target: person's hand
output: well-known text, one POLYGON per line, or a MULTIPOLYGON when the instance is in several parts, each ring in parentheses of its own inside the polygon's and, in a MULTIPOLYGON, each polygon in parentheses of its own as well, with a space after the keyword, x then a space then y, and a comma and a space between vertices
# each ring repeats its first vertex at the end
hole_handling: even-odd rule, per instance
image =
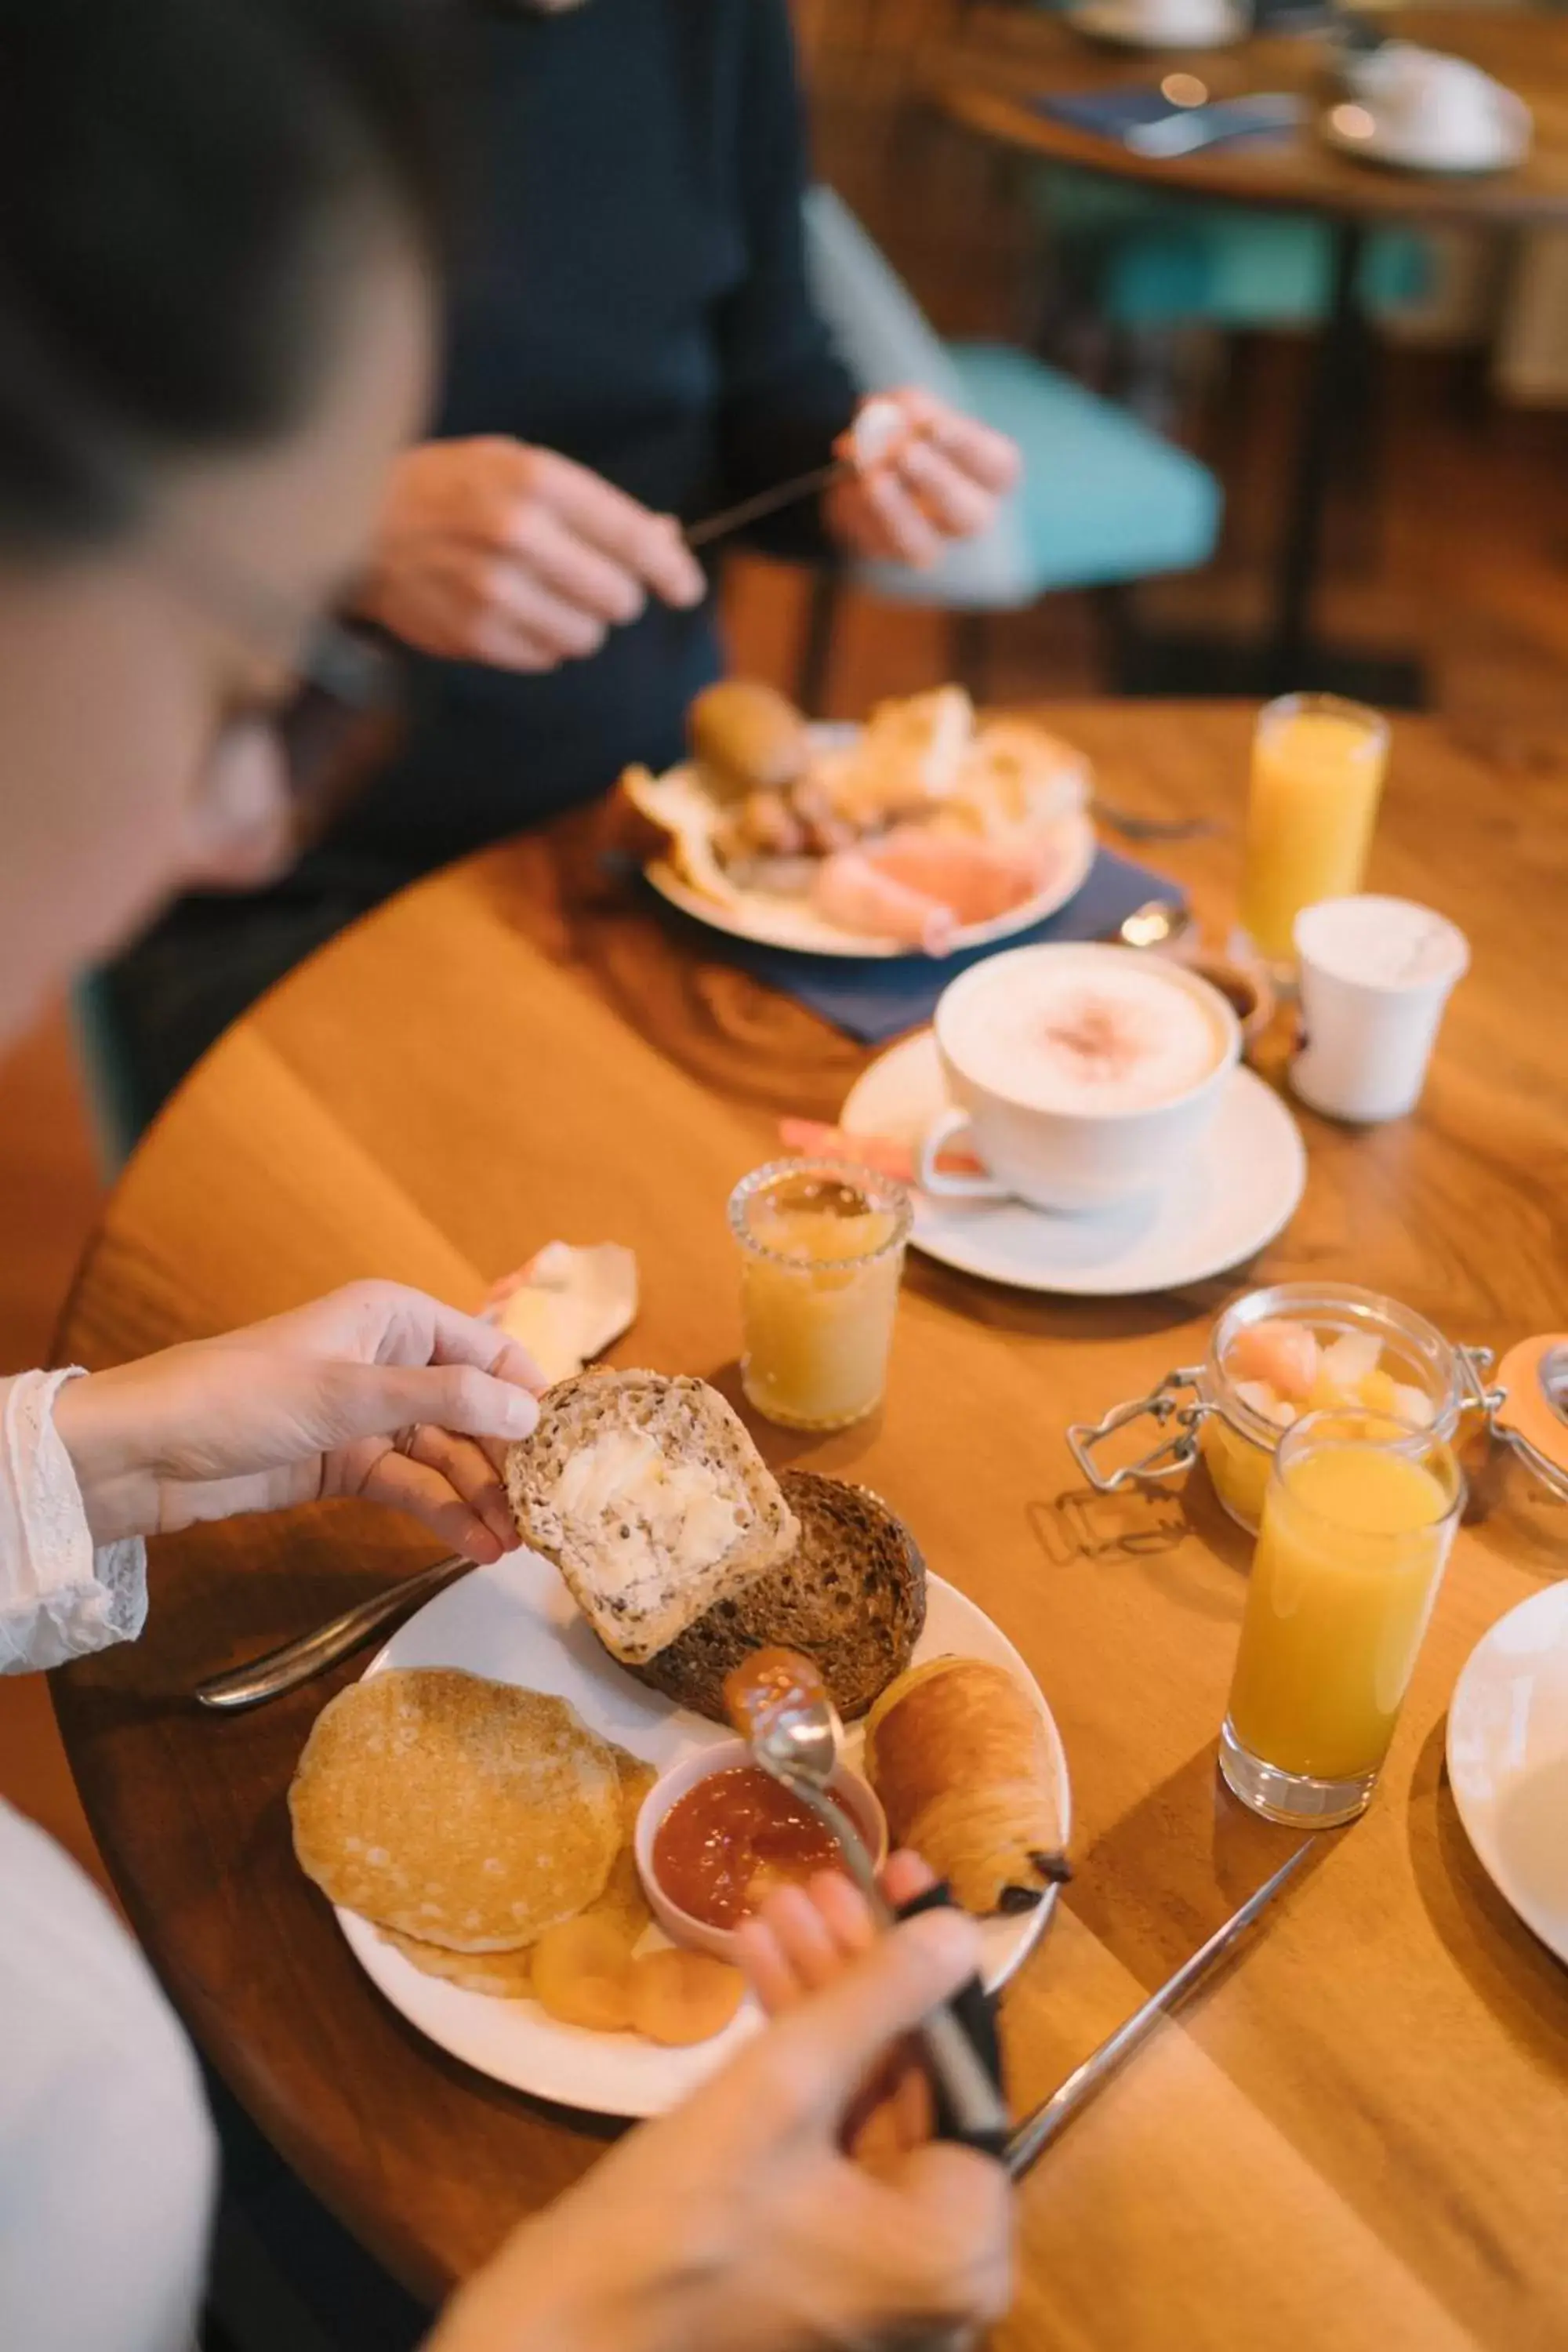
POLYGON ((626 2137, 574 2188, 520 2231, 456 2299, 426 2352, 807 2352, 963 2342, 1005 2310, 1011 2285, 1011 2193, 1002 2168, 968 2149, 931 2143, 893 2153, 873 2171, 846 2155, 840 2138, 856 2092, 887 2051, 974 1971, 979 1944, 973 1924, 951 1910, 920 1916, 843 1963, 833 1981, 773 2022, 676 2111, 626 2137))
POLYGON ((488 1565, 519 1541, 499 1468, 504 1444, 533 1431, 542 1379, 524 1349, 492 1327, 396 1283, 364 1281, 253 1327, 65 1382, 56 1396, 54 1420, 78 1476, 95 1541, 174 1530, 195 1522, 350 1495, 401 1507, 426 1524, 451 1549, 488 1565))
MULTIPOLYGON (((742 1961, 756 1995, 771 2017, 784 2016, 841 1976, 848 1963, 872 1948, 882 1933, 862 1895, 840 1871, 816 1874, 806 1886, 782 1886, 739 1931, 742 1961)), ((907 2041, 886 2052, 858 2094, 847 2116, 845 2139, 859 2161, 872 2166, 930 2140, 933 2129, 933 2109, 929 2078, 917 2048, 907 2041)), ((891 1854, 879 1876, 884 1895, 895 1910, 930 1890, 937 1882, 928 1864, 910 1851, 891 1854)))
MULTIPOLYGON (((889 436, 885 446, 855 474, 833 485, 824 496, 824 518, 830 534, 852 556, 927 568, 936 562, 945 541, 973 538, 987 529, 1021 472, 1020 452, 1009 438, 921 390, 909 389, 871 397, 902 411, 903 431, 889 436)), ((853 425, 834 447, 840 457, 857 455, 853 425)))
POLYGON ((360 611, 427 654, 535 673, 596 652, 610 628, 640 614, 649 593, 678 607, 696 604, 707 592, 704 576, 673 518, 654 513, 593 472, 553 452, 498 436, 416 446, 397 461, 384 501, 360 611))

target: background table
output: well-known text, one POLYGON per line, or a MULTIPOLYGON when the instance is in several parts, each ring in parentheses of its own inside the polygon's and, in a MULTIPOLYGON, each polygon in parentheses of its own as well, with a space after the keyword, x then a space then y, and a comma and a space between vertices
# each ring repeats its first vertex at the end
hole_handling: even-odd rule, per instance
POLYGON ((1314 128, 1333 53, 1324 37, 1263 35, 1220 51, 1131 51, 1096 44, 1046 10, 983 5, 965 10, 951 37, 931 44, 921 58, 919 81, 942 111, 982 136, 1027 156, 1197 198, 1313 211, 1328 219, 1332 239, 1331 294, 1300 430, 1279 545, 1272 614, 1264 647, 1175 645, 1154 652, 1155 676, 1171 690, 1332 688, 1382 703, 1423 700, 1419 667, 1405 659, 1365 656, 1315 643, 1311 627, 1325 498, 1366 331, 1357 289, 1368 229, 1384 222, 1519 228, 1568 219, 1568 19, 1525 10, 1417 8, 1374 19, 1379 30, 1468 58, 1525 98, 1536 120, 1532 153, 1520 170, 1489 176, 1420 175, 1355 163, 1328 148, 1314 128), (1300 93, 1311 109, 1300 130, 1274 139, 1221 144, 1166 163, 1139 156, 1117 140, 1092 135, 1039 112, 1032 100, 1152 84, 1174 69, 1198 77, 1216 100, 1261 90, 1300 93))
MULTIPOLYGON (((478 859, 406 895, 320 955, 226 1039, 176 1098, 121 1182, 71 1301, 61 1351, 93 1365, 262 1314, 353 1275, 394 1274, 465 1303, 546 1238, 620 1239, 639 1252, 645 1307, 617 1359, 733 1380, 736 1287, 721 1208, 730 1183, 769 1149, 777 1109, 832 1110, 864 1056, 798 1009, 671 938, 605 883, 584 824, 478 859)), ((1498 1507, 1460 1538, 1384 1784, 1368 1817, 1323 1850, 1234 1973, 1154 2043, 1041 2166, 1024 2191, 1025 2287, 1003 2344, 1140 2351, 1559 2346, 1568 2326, 1563 2163, 1568 1978, 1497 1899, 1466 1844, 1443 1775, 1443 1713, 1459 1663, 1488 1624, 1561 1570, 1565 1519, 1511 1473, 1498 1507)), ((763 1433, 769 1457, 867 1478, 909 1517, 934 1567, 983 1602, 1031 1661, 1058 1717, 1075 1779, 1077 1882, 1005 2011, 1016 2101, 1041 2096, 1262 1878, 1291 1842, 1242 1813, 1216 1786, 1214 1753, 1241 1608, 1248 1546, 1195 1480, 1184 1500, 1113 1506, 1079 1493, 1061 1431, 1191 1356, 1228 1284, 1103 1305, 1015 1296, 913 1263, 883 1416, 817 1443, 763 1433)), ((147 1635, 58 1679, 59 1714, 93 1825, 133 1922, 207 2053, 303 2176, 416 2291, 434 2295, 592 2159, 604 2131, 480 2080, 423 2042, 374 1993, 289 1853, 283 1790, 328 1683, 232 1722, 199 1716, 185 1696, 199 1674, 300 1629, 430 1555, 416 1533, 365 1510, 341 1507, 200 1531, 156 1547, 147 1635)), ((1419 1118, 1363 1136, 1308 1120, 1313 1167, 1305 1205, 1259 1271, 1382 1285, 1461 1336, 1504 1343, 1561 1318, 1568 1125, 1560 1076, 1568 995, 1561 952, 1568 789, 1550 776, 1507 778, 1413 721, 1399 727, 1375 880, 1453 908, 1477 947, 1419 1118)), ((1250 714, 1238 709, 1091 707, 1050 715, 1097 758, 1111 801, 1237 814, 1250 714)), ((1215 913, 1235 890, 1235 839, 1194 845, 1178 863, 1215 913)))

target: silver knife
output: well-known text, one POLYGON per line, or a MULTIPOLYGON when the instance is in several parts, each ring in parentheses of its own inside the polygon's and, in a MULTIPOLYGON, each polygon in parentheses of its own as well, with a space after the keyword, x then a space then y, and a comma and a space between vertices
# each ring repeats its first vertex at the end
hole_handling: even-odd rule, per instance
POLYGON ((695 551, 778 510, 803 500, 859 470, 855 458, 837 459, 791 479, 687 526, 682 533, 688 547, 695 551))
POLYGON ((1123 143, 1140 156, 1155 160, 1173 160, 1231 139, 1275 134, 1295 127, 1305 118, 1304 100, 1292 93, 1266 93, 1210 102, 1169 115, 1151 123, 1135 124, 1123 132, 1123 143))
POLYGON ((1317 1842, 1310 1837, 1180 1969, 1064 2081, 1058 2089, 1015 2129, 1002 2158, 1014 2179, 1021 2178, 1110 2078, 1146 2040, 1155 2025, 1206 1978, 1292 1877, 1317 1842))

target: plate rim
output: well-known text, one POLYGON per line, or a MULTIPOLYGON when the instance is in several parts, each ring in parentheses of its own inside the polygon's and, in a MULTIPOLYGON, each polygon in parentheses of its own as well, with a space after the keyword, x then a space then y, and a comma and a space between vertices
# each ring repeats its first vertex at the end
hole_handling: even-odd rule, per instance
POLYGON ((1450 1789, 1468 1842, 1493 1886, 1517 1917, 1559 1962, 1568 1967, 1568 1934, 1561 1939, 1534 1916, 1534 1906, 1513 1892, 1492 1832, 1491 1809, 1471 1788, 1466 1768, 1456 1760, 1457 1729, 1462 1730, 1464 1715, 1485 1667, 1483 1661, 1505 1626, 1538 1609, 1544 1617, 1558 1612, 1563 1619, 1564 1647, 1568 1647, 1568 1585, 1558 1580, 1525 1597, 1491 1623, 1474 1644, 1458 1673, 1448 1703, 1445 1730, 1444 1751, 1450 1789))
MULTIPOLYGON (((383 1953, 413 1974, 412 1966, 381 1941, 375 1924, 335 1904, 332 1915, 352 1956, 376 1998, 385 2000, 405 2023, 448 2058, 522 2097, 534 2098, 564 2113, 596 2114, 634 2121, 668 2111, 712 2070, 704 2070, 658 2104, 614 2097, 598 2089, 571 2096, 522 2084, 486 2066, 482 2059, 456 2049, 420 2017, 414 2016, 367 1960, 366 1952, 383 1953)), ((982 1620, 1032 1696, 1046 1733, 1060 1815, 1061 1842, 1065 1847, 1071 1835, 1073 1791, 1065 1743, 1051 1706, 1037 1679, 1014 1642, 980 1604, 950 1580, 928 1569, 928 1588, 936 1587, 982 1620)), ((989 1981, 993 1991, 1000 1991, 1043 1939, 1057 1907, 1060 1889, 1053 1885, 1021 1927, 1015 1947, 989 1981)), ((453 1597, 458 1587, 447 1587, 413 1613, 374 1651, 359 1678, 363 1679, 397 1663, 391 1654, 404 1636, 453 1597)), ((748 1998, 738 2021, 710 2045, 715 2068, 740 2045, 732 2038, 739 2024, 742 2040, 761 2022, 748 1998)), ((669 1717, 686 1717, 718 1740, 724 1736, 720 1727, 665 1701, 669 1717)), ((558 1573, 543 1556, 525 1549, 508 1558, 536 1560, 552 1578, 558 1573)), ((428 1979, 425 1980, 474 2001, 491 1998, 428 1979)), ((638 1685, 638 1698, 654 1705, 658 1696, 638 1685)), ((674 2051, 666 2054, 676 2061, 694 2053, 674 2051)), ((615 2037, 595 2037, 603 2045, 615 2037)), ((389 1971, 395 1987, 398 1969, 389 1971)), ((558 2027, 563 2035, 579 2030, 558 2027)))
POLYGON ((899 942, 846 931, 841 943, 817 944, 765 934, 715 901, 706 899, 677 874, 666 858, 652 858, 643 868, 644 879, 666 902, 689 918, 719 933, 770 950, 822 961, 919 961, 941 964, 969 950, 1002 942, 1064 910, 1086 886, 1100 850, 1099 835, 1087 812, 1076 812, 1061 823, 1073 825, 1079 835, 1064 881, 987 922, 964 926, 955 931, 946 953, 935 957, 899 942))
MULTIPOLYGON (((764 934, 687 884, 665 856, 651 856, 641 866, 643 879, 668 904, 707 929, 754 946, 810 959, 878 961, 919 960, 942 963, 952 956, 1016 937, 1018 932, 1063 910, 1087 884, 1101 845, 1087 806, 1073 813, 1080 835, 1066 887, 1038 891, 1030 901, 984 923, 968 925, 956 931, 946 956, 932 958, 902 943, 845 930, 837 942, 817 944, 764 934)), ((833 749, 854 740, 864 730, 858 721, 812 721, 807 729, 816 748, 833 749)), ((687 759, 662 772, 658 782, 679 772, 692 763, 687 759)), ((1079 754, 1088 771, 1088 755, 1079 754)))
MULTIPOLYGON (((1111 1297, 1154 1296, 1212 1278, 1239 1265, 1277 1238, 1301 1203, 1310 1173, 1309 1155, 1297 1120, 1274 1088, 1243 1063, 1232 1072, 1228 1093, 1243 1088, 1255 1099, 1279 1115, 1281 1137, 1288 1131, 1293 1149, 1294 1178, 1290 1199, 1269 1230, 1236 1253, 1194 1261, 1193 1265, 1155 1283, 1141 1280, 1131 1285, 1081 1276, 1039 1280, 978 1268, 967 1253, 955 1254, 948 1244, 920 1234, 921 1204, 917 1195, 909 1244, 931 1259, 969 1277, 1041 1297, 1111 1297)), ((840 1109, 839 1123, 847 1132, 855 1133, 851 1107, 874 1074, 897 1055, 914 1053, 933 1034, 928 1024, 893 1042, 860 1074, 840 1109)))

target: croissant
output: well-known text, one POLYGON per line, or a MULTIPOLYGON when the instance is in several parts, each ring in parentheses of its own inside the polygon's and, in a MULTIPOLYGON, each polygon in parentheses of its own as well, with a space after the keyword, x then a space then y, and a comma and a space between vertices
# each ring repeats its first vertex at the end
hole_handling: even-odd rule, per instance
POLYGON ((1015 1676, 995 1664, 945 1655, 910 1670, 889 1685, 869 1712, 866 1725, 865 1771, 886 1811, 892 1843, 912 1846, 950 1884, 961 1906, 975 1915, 1024 1910, 1040 1902, 1045 1885, 1069 1874, 1058 1848, 1059 1832, 1051 1751, 1038 1711, 1015 1676))

